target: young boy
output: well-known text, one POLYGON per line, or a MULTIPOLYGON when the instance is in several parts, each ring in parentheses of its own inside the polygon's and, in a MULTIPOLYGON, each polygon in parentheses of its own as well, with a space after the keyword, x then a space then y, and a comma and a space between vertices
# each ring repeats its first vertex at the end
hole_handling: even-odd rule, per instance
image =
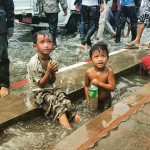
POLYGON ((51 117, 55 120, 59 120, 59 121, 65 128, 70 129, 71 129, 71 127, 69 121, 73 120, 74 122, 78 122, 80 119, 76 112, 74 105, 71 102, 62 91, 58 88, 54 88, 53 83, 55 82, 56 78, 55 74, 58 70, 58 64, 57 62, 52 60, 49 54, 52 50, 54 45, 52 35, 47 31, 43 30, 36 33, 35 32, 34 39, 34 48, 36 49, 37 53, 32 57, 27 65, 28 76, 30 85, 31 85, 35 100, 38 106, 44 109, 46 118, 47 117, 51 117))
POLYGON ((97 86, 99 90, 98 99, 98 103, 99 109, 103 109, 104 110, 108 109, 111 105, 111 91, 114 91, 115 89, 115 79, 114 74, 112 69, 108 67, 106 67, 107 62, 109 57, 108 46, 102 42, 99 42, 93 46, 90 50, 89 54, 92 62, 93 63, 93 67, 88 69, 85 74, 85 92, 87 104, 88 104, 90 99, 89 100, 88 91, 89 87, 91 84, 97 86))

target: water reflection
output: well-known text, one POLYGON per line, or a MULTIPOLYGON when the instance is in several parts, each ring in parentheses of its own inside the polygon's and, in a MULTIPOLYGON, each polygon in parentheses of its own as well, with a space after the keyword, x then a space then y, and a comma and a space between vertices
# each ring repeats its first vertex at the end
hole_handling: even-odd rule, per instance
POLYGON ((105 129, 107 127, 115 120, 126 113, 129 109, 129 106, 127 104, 120 102, 118 103, 113 106, 113 110, 110 115, 110 119, 109 117, 108 120, 104 120, 103 119, 102 124, 105 129))

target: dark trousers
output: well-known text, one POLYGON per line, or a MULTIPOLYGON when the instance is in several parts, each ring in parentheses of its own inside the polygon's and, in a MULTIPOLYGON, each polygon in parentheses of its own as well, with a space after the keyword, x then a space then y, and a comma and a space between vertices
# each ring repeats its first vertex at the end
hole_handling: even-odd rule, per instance
POLYGON ((56 43, 57 32, 58 18, 58 13, 45 13, 47 18, 48 18, 49 28, 50 33, 53 35, 53 39, 55 45, 56 43))
POLYGON ((91 39, 91 37, 97 29, 98 28, 99 16, 100 15, 99 10, 99 6, 89 6, 81 5, 80 12, 81 17, 80 30, 81 43, 84 44, 92 45, 91 44, 90 37, 91 39))
POLYGON ((122 6, 121 9, 119 16, 119 19, 117 24, 116 39, 116 40, 120 41, 121 35, 121 29, 123 29, 126 21, 127 17, 130 19, 131 25, 131 32, 132 36, 131 41, 132 41, 136 38, 137 22, 138 18, 137 20, 137 14, 136 7, 134 6, 126 7, 128 6, 122 6))
POLYGON ((8 56, 8 51, 7 47, 8 49, 7 34, 5 33, 0 33, 0 87, 4 87, 8 88, 10 86, 9 75, 9 64, 10 62, 8 56))

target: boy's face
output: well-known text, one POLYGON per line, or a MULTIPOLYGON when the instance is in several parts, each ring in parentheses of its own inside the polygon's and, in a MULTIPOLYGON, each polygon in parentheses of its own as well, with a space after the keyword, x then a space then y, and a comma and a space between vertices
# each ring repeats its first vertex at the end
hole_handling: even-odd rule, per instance
POLYGON ((39 54, 44 55, 49 55, 52 50, 54 45, 53 44, 52 38, 50 36, 46 35, 38 34, 37 37, 37 42, 38 43, 34 44, 34 48, 36 49, 39 54))
POLYGON ((108 59, 106 51, 98 50, 96 52, 95 50, 92 54, 92 58, 91 59, 94 66, 100 69, 105 67, 106 63, 107 63, 108 59))

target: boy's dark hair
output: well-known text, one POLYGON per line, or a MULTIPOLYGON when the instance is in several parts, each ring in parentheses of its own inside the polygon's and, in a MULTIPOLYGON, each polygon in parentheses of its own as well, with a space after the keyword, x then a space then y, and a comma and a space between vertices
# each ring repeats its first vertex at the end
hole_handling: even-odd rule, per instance
POLYGON ((109 57, 108 45, 103 42, 98 42, 90 49, 89 54, 91 59, 92 58, 92 54, 94 51, 98 51, 101 50, 106 52, 108 59, 109 57))
POLYGON ((37 31, 33 36, 33 43, 36 44, 37 42, 37 35, 40 35, 38 34, 46 36, 47 35, 52 38, 53 41, 53 37, 51 33, 47 30, 40 30, 42 31, 37 31))

